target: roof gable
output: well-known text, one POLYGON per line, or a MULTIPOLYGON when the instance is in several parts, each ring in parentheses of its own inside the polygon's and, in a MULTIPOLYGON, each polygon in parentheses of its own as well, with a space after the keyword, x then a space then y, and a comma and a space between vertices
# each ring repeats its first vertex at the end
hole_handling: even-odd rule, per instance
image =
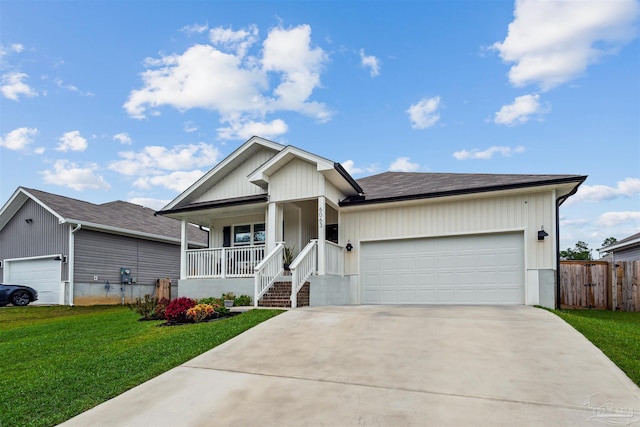
POLYGON ((268 186, 270 177, 287 164, 294 159, 299 159, 315 165, 317 172, 321 173, 327 179, 340 190, 345 194, 352 195, 357 195, 363 191, 353 178, 344 170, 340 164, 298 148, 293 146, 287 146, 272 158, 252 173, 248 177, 251 182, 264 188, 268 186))
POLYGON ((253 136, 228 156, 215 166, 208 172, 172 201, 160 210, 163 211, 172 210, 185 205, 189 205, 194 203, 213 186, 221 181, 239 165, 259 151, 265 148, 272 150, 274 155, 283 149, 283 145, 255 136, 253 136))

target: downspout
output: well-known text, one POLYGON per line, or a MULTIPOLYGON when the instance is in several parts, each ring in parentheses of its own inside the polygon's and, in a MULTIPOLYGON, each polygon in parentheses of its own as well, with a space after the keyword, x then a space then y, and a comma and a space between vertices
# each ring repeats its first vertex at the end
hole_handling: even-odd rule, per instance
POLYGON ((75 233, 81 229, 81 224, 77 224, 75 228, 70 227, 69 240, 69 248, 68 265, 69 273, 68 271, 69 285, 69 305, 72 306, 74 305, 74 277, 75 255, 75 233))
POLYGON ((560 205, 567 199, 577 191, 577 187, 572 191, 566 195, 559 197, 556 202, 555 218, 556 250, 556 305, 555 309, 560 309, 561 305, 561 287, 560 264, 560 234, 559 213, 560 205))

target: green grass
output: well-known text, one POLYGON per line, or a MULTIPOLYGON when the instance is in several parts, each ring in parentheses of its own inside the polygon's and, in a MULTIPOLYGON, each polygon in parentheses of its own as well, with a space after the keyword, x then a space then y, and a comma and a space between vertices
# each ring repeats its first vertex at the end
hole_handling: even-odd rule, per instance
POLYGON ((48 426, 55 425, 191 359, 281 312, 277 310, 254 310, 219 321, 170 327, 156 327, 161 321, 138 321, 138 315, 126 307, 119 306, 67 307, 9 307, 0 309, 0 426, 48 426))
POLYGON ((640 312, 625 312, 578 310, 550 310, 568 323, 581 333, 596 346, 619 367, 624 371, 633 382, 640 386, 640 312))

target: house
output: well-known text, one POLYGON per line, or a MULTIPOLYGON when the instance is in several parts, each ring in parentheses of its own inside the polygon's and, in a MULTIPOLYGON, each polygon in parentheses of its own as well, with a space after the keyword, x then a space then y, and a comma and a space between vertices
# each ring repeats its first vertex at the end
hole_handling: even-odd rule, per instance
POLYGON ((598 250, 601 256, 613 263, 623 261, 640 261, 640 233, 633 234, 635 235, 630 236, 598 250))
POLYGON ((555 307, 557 294, 559 207, 587 177, 576 175, 514 175, 387 172, 356 180, 338 163, 290 145, 286 146, 257 137, 252 137, 157 213, 182 221, 184 231, 190 222, 210 229, 208 249, 189 249, 183 232, 179 294, 196 298, 228 291, 253 294, 257 305, 273 287, 287 282, 292 306, 296 307, 299 289, 308 288, 310 305, 345 304, 539 304, 555 307), (289 277, 282 269, 285 247, 291 249, 294 256, 289 277))
POLYGON ((170 218, 155 215, 155 210, 122 201, 94 204, 33 189, 19 187, 0 210, 0 275, 2 282, 28 285, 39 291, 38 304, 61 304, 76 305, 124 303, 146 294, 154 294, 157 279, 170 278, 177 285, 182 240, 186 249, 206 247, 207 232, 193 226, 188 227, 186 239, 181 239, 182 227, 180 222, 170 218))

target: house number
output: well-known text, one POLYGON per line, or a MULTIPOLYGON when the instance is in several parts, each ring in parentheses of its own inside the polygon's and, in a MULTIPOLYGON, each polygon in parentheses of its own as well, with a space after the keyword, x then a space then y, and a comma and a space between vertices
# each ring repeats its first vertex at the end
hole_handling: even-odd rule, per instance
POLYGON ((321 206, 318 211, 319 215, 318 216, 319 228, 322 228, 323 226, 323 209, 321 206))

